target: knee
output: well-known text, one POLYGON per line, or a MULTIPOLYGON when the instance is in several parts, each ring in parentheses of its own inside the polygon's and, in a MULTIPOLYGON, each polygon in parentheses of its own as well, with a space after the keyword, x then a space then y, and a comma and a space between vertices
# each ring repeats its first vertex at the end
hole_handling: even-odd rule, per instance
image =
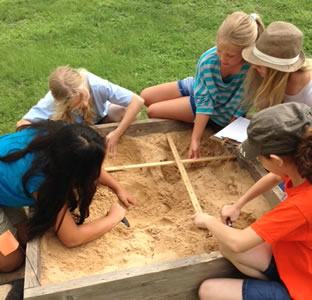
POLYGON ((159 116, 158 111, 156 107, 156 105, 151 105, 150 107, 149 105, 146 111, 147 116, 150 118, 158 118, 159 116))
POLYGON ((0 273, 5 273, 14 271, 23 265, 25 257, 23 253, 20 249, 19 249, 5 257, 1 255, 0 260, 0 273))
POLYGON ((145 106, 149 107, 152 104, 151 99, 151 88, 146 88, 140 93, 140 97, 144 99, 144 102, 145 106))
POLYGON ((205 280, 205 281, 201 283, 198 293, 200 300, 204 300, 213 299, 213 284, 212 280, 205 280))

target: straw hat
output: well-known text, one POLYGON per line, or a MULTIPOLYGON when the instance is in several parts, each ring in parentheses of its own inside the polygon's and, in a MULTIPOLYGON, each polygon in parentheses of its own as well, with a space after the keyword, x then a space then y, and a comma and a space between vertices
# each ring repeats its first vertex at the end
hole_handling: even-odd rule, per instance
POLYGON ((260 36, 254 45, 248 47, 242 50, 242 57, 248 62, 255 65, 264 66, 284 72, 294 72, 301 68, 305 60, 304 54, 302 51, 303 34, 297 27, 292 24, 280 21, 270 24, 260 36))

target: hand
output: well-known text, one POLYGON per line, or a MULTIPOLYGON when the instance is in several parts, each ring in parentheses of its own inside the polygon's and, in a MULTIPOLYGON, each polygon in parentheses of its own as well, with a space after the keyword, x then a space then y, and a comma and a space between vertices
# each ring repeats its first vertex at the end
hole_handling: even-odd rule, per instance
POLYGON ((196 159, 200 157, 200 141, 192 140, 190 146, 188 154, 188 158, 191 159, 196 159))
POLYGON ((125 216, 126 210, 120 205, 117 203, 113 203, 108 213, 108 217, 112 218, 115 222, 117 225, 125 216))
POLYGON ((117 154, 117 145, 120 137, 117 133, 115 129, 114 131, 110 132, 106 137, 106 145, 108 152, 114 157, 112 158, 116 158, 117 154))
POLYGON ((117 195, 120 201, 128 208, 130 205, 131 204, 135 205, 136 203, 136 201, 130 192, 128 192, 125 188, 121 187, 117 192, 117 195))
POLYGON ((205 213, 197 213, 193 215, 192 218, 193 223, 196 227, 204 229, 208 229, 207 224, 208 220, 215 217, 209 215, 205 213))
POLYGON ((236 207, 234 206, 236 205, 227 205, 223 207, 220 213, 221 218, 223 223, 226 224, 228 223, 226 221, 228 218, 232 221, 230 222, 235 222, 238 218, 240 214, 240 209, 236 207))

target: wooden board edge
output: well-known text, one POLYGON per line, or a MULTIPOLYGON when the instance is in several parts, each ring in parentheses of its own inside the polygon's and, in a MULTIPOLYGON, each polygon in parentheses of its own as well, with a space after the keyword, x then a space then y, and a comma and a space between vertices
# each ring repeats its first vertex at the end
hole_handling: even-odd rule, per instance
MULTIPOLYGON (((131 136, 139 136, 146 135, 154 133, 164 133, 174 131, 180 131, 187 130, 193 128, 193 124, 174 120, 160 119, 149 119, 145 120, 137 120, 131 123, 131 124, 127 129, 124 134, 131 136)), ((93 126, 99 133, 103 135, 107 134, 117 128, 120 123, 110 123, 106 124, 102 124, 93 126)))
POLYGON ((39 299, 73 299, 77 300, 90 298, 91 299, 103 299, 104 294, 106 300, 121 299, 126 300, 135 299, 137 300, 162 299, 168 298, 175 294, 186 294, 193 295, 196 300, 197 291, 201 282, 207 278, 222 277, 227 277, 240 278, 241 275, 230 262, 223 258, 219 252, 214 252, 207 254, 203 254, 147 266, 104 273, 83 278, 45 286, 25 289, 24 294, 24 299, 30 300, 39 299))
POLYGON ((26 289, 36 287, 40 285, 38 281, 39 278, 40 280, 40 239, 41 238, 37 237, 27 243, 26 250, 25 270, 24 289, 26 289))

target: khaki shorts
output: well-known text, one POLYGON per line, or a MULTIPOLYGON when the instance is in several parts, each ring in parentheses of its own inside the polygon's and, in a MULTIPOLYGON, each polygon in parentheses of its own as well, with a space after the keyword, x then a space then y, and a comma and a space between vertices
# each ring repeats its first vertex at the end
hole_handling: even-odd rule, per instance
POLYGON ((21 222, 27 218, 25 210, 23 207, 6 207, 0 206, 0 234, 2 234, 8 230, 10 230, 15 237, 16 233, 16 228, 13 226, 21 222))

